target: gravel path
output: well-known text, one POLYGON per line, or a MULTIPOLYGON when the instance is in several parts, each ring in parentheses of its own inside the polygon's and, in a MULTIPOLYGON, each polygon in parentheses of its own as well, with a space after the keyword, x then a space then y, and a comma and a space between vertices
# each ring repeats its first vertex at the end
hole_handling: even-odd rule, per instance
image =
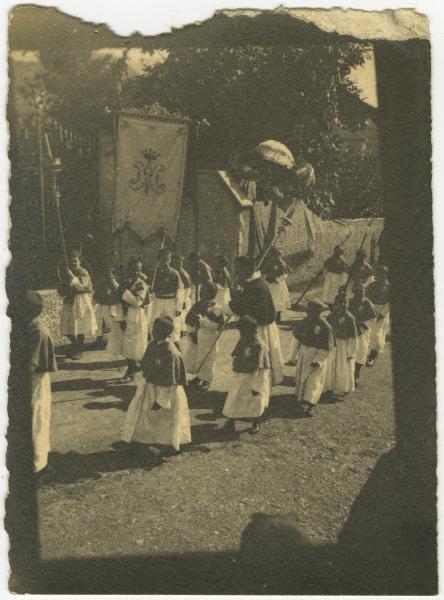
MULTIPOLYGON (((237 550, 241 535, 254 513, 296 514, 301 527, 314 543, 334 543, 355 498, 380 457, 394 446, 394 424, 392 394, 390 346, 374 367, 364 373, 362 388, 343 402, 319 405, 315 419, 297 419, 291 409, 294 405, 291 368, 287 367, 284 385, 274 388, 268 420, 255 437, 242 432, 247 425, 240 424, 237 433, 229 438, 221 430, 224 420, 220 414, 230 374, 230 354, 237 336, 236 331, 228 331, 222 335, 213 389, 203 397, 189 397, 192 420, 193 443, 180 456, 169 459, 165 464, 142 451, 129 451, 119 445, 119 434, 134 388, 130 386, 108 386, 109 381, 122 374, 123 363, 111 362, 103 351, 88 351, 79 364, 59 358, 60 369, 53 379, 52 456, 61 476, 59 481, 41 487, 39 494, 42 558, 86 557, 158 554, 177 552, 211 552, 237 550)), ((280 331, 284 353, 288 348, 291 334, 287 326, 281 326, 280 331)))

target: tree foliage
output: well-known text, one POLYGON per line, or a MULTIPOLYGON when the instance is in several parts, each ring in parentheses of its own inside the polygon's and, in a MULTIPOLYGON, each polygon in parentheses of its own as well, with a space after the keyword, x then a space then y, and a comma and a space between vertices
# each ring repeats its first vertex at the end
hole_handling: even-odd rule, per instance
POLYGON ((348 76, 353 68, 363 63, 366 49, 361 45, 340 43, 335 45, 281 46, 204 47, 200 48, 178 47, 170 50, 165 60, 147 68, 143 75, 133 78, 127 77, 125 52, 119 55, 96 54, 92 60, 90 49, 68 48, 62 53, 40 52, 44 68, 44 84, 53 99, 51 113, 65 122, 70 121, 79 128, 95 129, 110 122, 110 111, 122 109, 136 109, 147 114, 162 114, 189 117, 198 123, 200 165, 209 168, 232 168, 258 143, 266 139, 276 139, 286 144, 297 158, 308 160, 316 170, 316 185, 305 199, 309 207, 322 216, 360 216, 365 197, 377 194, 376 178, 368 171, 375 166, 375 161, 361 161, 358 169, 346 166, 336 133, 342 97, 358 97, 358 90, 348 76), (350 177, 354 182, 353 202, 347 205, 346 198, 350 177))
POLYGON ((123 90, 123 102, 138 107, 154 103, 160 104, 170 111, 189 117, 200 122, 200 159, 206 167, 229 168, 232 161, 265 139, 276 139, 288 145, 296 157, 304 158, 312 163, 316 171, 318 182, 307 200, 310 207, 320 214, 327 215, 335 211, 333 192, 337 186, 333 174, 337 172, 341 154, 334 130, 339 115, 338 98, 342 94, 357 94, 358 90, 348 78, 351 69, 363 63, 365 48, 355 44, 339 44, 332 46, 311 46, 307 47, 281 46, 266 47, 258 46, 197 48, 174 48, 165 61, 146 70, 144 75, 128 83, 123 90))
POLYGON ((357 152, 345 152, 338 169, 338 176, 334 192, 335 204, 335 215, 345 218, 357 218, 382 216, 382 182, 379 165, 379 159, 377 154, 367 150, 357 152))

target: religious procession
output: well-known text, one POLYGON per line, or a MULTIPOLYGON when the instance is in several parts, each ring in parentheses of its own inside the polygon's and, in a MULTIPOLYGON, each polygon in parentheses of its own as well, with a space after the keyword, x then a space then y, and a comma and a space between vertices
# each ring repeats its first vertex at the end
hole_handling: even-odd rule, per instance
MULTIPOLYGON (((195 30, 199 35, 191 45, 175 42, 176 32, 152 42, 142 37, 128 38, 128 46, 113 32, 96 34, 88 25, 57 11, 19 7, 11 25, 10 129, 11 177, 11 261, 8 278, 11 326, 10 443, 15 458, 10 467, 36 502, 34 521, 42 560, 117 560, 117 570, 128 571, 123 557, 149 557, 150 566, 164 557, 168 564, 212 563, 223 555, 227 590, 266 593, 267 588, 241 582, 251 572, 266 577, 258 550, 269 546, 267 528, 277 518, 305 535, 318 550, 336 544, 355 501, 380 458, 396 444, 390 309, 393 240, 384 219, 375 59, 371 47, 352 44, 219 44, 219 26, 229 32, 236 21, 223 15, 195 30), (235 562, 251 525, 266 532, 252 541, 254 570, 235 562), (60 39, 40 32, 66 31, 69 62, 60 49, 60 39), (230 574, 235 563, 240 580, 235 583, 230 574)), ((310 572, 324 571, 307 553, 304 559, 310 572)), ((257 39, 262 17, 250 21, 252 39, 257 39)), ((152 591, 171 589, 160 575, 152 591)), ((274 564, 283 564, 280 541, 274 564)))
MULTIPOLYGON (((207 260, 196 252, 184 257, 177 248, 173 252, 162 244, 155 265, 144 265, 139 257, 130 258, 122 277, 116 265, 108 265, 94 279, 78 247, 67 249, 66 262, 61 262, 58 292, 63 301, 60 317, 60 334, 69 340, 65 359, 79 362, 88 348, 84 342, 94 340, 93 348, 102 348, 105 356, 124 359, 125 367, 121 377, 107 385, 132 385, 135 390, 120 430, 115 432, 116 440, 161 446, 166 456, 179 453, 193 438, 187 395, 206 394, 213 382, 220 338, 228 328, 238 331, 238 339, 231 353, 231 372, 222 413, 225 418, 224 431, 235 431, 238 421, 251 423, 246 432, 257 435, 267 414, 274 387, 282 383, 286 365, 293 380, 294 411, 308 418, 314 416, 319 401, 352 394, 359 386, 366 369, 374 366, 385 346, 390 322, 388 269, 382 264, 371 266, 363 249, 367 231, 351 265, 345 262, 341 243, 336 244, 320 270, 295 302, 291 303, 287 280, 291 271, 276 247, 277 240, 292 220, 285 215, 275 235, 260 256, 242 255, 234 258, 234 271, 230 273, 226 257, 220 254, 207 260), (295 314, 289 321, 292 339, 287 357, 281 346, 279 327, 283 322, 283 313, 295 314), (303 301, 322 275, 324 281, 319 296, 303 301)), ((28 294, 30 326, 33 331, 33 428, 36 472, 48 473, 48 454, 50 449, 51 373, 57 370, 53 341, 37 319, 43 308, 42 299, 35 291, 28 294)), ((301 187, 310 186, 316 174, 308 163, 298 169, 291 151, 279 141, 267 140, 255 147, 257 178, 270 200, 284 196, 287 191, 281 181, 292 177, 301 187)), ((291 202, 286 214, 291 214, 293 206, 291 202)))

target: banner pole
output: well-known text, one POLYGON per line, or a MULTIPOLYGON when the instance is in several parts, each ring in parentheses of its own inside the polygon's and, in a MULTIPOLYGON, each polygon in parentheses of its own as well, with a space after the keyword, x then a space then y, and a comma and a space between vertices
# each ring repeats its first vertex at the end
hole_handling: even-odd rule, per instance
MULTIPOLYGON (((156 262, 155 269, 153 274, 153 278, 151 284, 151 290, 154 291, 154 287, 157 275, 158 268, 159 264, 159 257, 156 262)), ((166 238, 166 234, 164 229, 163 228, 162 235, 162 240, 160 246, 159 253, 165 246, 166 238)))
POLYGON ((194 148, 193 157, 194 161, 193 168, 193 189, 194 203, 195 225, 195 250, 196 260, 195 271, 196 275, 195 290, 195 301, 199 302, 199 186, 198 179, 199 175, 198 168, 199 142, 199 132, 198 125, 195 121, 194 128, 194 148))
MULTIPOLYGON (((117 193, 116 186, 117 188, 117 152, 118 130, 118 123, 116 113, 115 111, 112 112, 113 126, 113 144, 114 148, 113 175, 113 194, 112 217, 112 231, 115 231, 116 221, 116 215, 117 193)), ((118 232, 119 268, 121 281, 124 277, 124 271, 122 251, 122 238, 123 230, 121 226, 118 232)))

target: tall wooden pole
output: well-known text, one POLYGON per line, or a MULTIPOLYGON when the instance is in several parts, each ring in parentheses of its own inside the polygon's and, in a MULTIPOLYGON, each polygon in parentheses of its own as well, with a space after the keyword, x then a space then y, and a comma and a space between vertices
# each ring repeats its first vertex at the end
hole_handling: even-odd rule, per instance
POLYGON ((43 246, 46 250, 47 245, 46 226, 46 209, 45 190, 44 171, 43 152, 42 129, 42 121, 40 113, 38 119, 38 137, 39 159, 39 167, 40 189, 41 218, 42 224, 42 240, 43 246))
POLYGON ((198 162, 199 150, 199 132, 197 122, 194 126, 193 172, 193 195, 195 223, 195 252, 196 258, 195 271, 196 275, 195 288, 195 301, 198 302, 199 298, 199 287, 198 283, 199 275, 199 184, 198 180, 199 176, 198 162))

